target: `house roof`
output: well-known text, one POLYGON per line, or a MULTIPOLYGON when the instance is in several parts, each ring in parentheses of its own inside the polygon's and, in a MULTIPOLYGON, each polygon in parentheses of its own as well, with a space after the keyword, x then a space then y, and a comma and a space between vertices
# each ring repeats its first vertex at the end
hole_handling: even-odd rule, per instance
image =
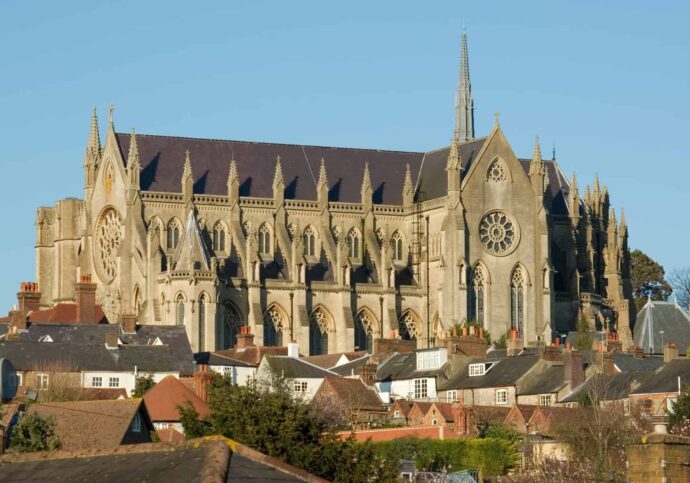
POLYGON ((389 414, 396 409, 400 411, 403 417, 407 417, 414 404, 414 403, 405 399, 398 399, 393 401, 389 409, 389 414))
POLYGON ((358 372, 360 368, 368 363, 370 355, 366 354, 359 358, 352 360, 345 364, 338 366, 330 368, 329 370, 343 377, 350 377, 358 375, 358 372))
POLYGON ((522 417, 525 422, 529 422, 530 419, 538 407, 539 406, 533 405, 516 404, 512 408, 510 412, 506 417, 507 418, 514 414, 518 414, 522 416, 522 417))
MULTIPOLYGON (((494 366, 482 376, 469 376, 468 365, 460 366, 457 371, 446 379, 440 377, 438 384, 440 390, 455 389, 488 388, 510 386, 517 385, 523 376, 535 366, 540 360, 537 354, 523 354, 517 356, 507 357, 498 361, 489 361, 494 362, 494 366)), ((478 360, 474 360, 470 363, 478 363, 478 360)))
POLYGON ((433 403, 433 407, 435 407, 446 422, 451 422, 455 419, 452 407, 453 407, 453 403, 443 402, 437 402, 433 403))
POLYGON ((690 359, 682 358, 684 359, 676 359, 672 360, 659 370, 651 375, 647 380, 631 393, 635 395, 645 394, 666 393, 671 393, 679 391, 679 385, 690 385, 690 359))
POLYGON ((194 354, 194 359, 196 364, 205 364, 211 366, 223 366, 246 367, 256 367, 256 365, 241 361, 221 354, 216 352, 200 352, 194 354))
POLYGON ((303 360, 295 357, 288 356, 268 355, 265 360, 272 370, 279 372, 285 377, 293 378, 321 379, 326 377, 336 375, 332 372, 321 368, 303 360))
POLYGON ((438 369, 420 370, 416 370, 416 353, 413 352, 409 353, 393 353, 377 367, 376 378, 377 381, 392 380, 401 380, 422 377, 433 377, 443 371, 446 365, 438 369))
POLYGON ((517 395, 531 395, 553 393, 557 392, 567 385, 564 379, 564 366, 561 364, 550 364, 546 361, 539 361, 534 371, 530 371, 518 385, 517 390, 517 395))
POLYGON ((173 428, 166 428, 164 429, 156 429, 156 432, 161 442, 180 442, 186 439, 184 434, 178 431, 173 428))
POLYGON ((639 358, 634 356, 633 354, 617 351, 614 356, 615 358, 614 362, 616 367, 622 372, 656 371, 664 365, 663 356, 657 355, 648 355, 639 358))
POLYGON ((591 392, 595 392, 602 401, 613 401, 625 399, 639 386, 656 377, 651 371, 642 371, 640 372, 625 372, 613 374, 595 374, 574 389, 559 402, 566 403, 579 402, 582 396, 591 392))
POLYGON ((122 399, 127 398, 127 392, 125 388, 81 388, 82 399, 89 400, 109 400, 122 399))
POLYGON ((215 352, 217 355, 249 364, 254 366, 258 366, 266 355, 276 355, 287 356, 287 346, 250 346, 252 347, 240 348, 233 348, 215 352))
POLYGON ((308 356, 302 357, 302 359, 324 369, 331 369, 335 368, 337 363, 344 357, 348 362, 361 358, 367 353, 364 351, 358 351, 354 352, 350 352, 336 353, 313 356, 308 356))
POLYGON ((634 342, 642 347, 645 352, 663 353, 663 343, 673 343, 677 345, 680 353, 685 354, 690 344, 690 319, 685 311, 680 308, 675 302, 667 302, 649 301, 638 313, 633 333, 634 342))
POLYGON ((314 399, 318 398, 327 391, 333 396, 342 402, 349 405, 353 405, 359 409, 375 411, 379 411, 383 409, 383 404, 375 389, 367 387, 360 379, 348 379, 337 376, 326 376, 316 394, 314 399))
POLYGON ((408 437, 422 439, 453 439, 460 438, 459 434, 442 425, 436 426, 425 426, 362 430, 353 432, 349 431, 343 431, 336 434, 343 440, 347 440, 352 434, 357 442, 362 442, 369 440, 373 442, 382 441, 388 441, 408 437))
POLYGON ((120 445, 135 415, 142 406, 142 399, 126 399, 118 400, 82 401, 39 403, 30 405, 27 410, 27 414, 40 414, 44 416, 53 416, 55 423, 55 432, 59 439, 62 449, 66 451, 74 451, 90 449, 95 450, 113 449, 120 445))
POLYGON ((180 415, 177 406, 185 406, 190 403, 202 419, 210 415, 210 410, 207 404, 192 391, 174 376, 167 376, 145 393, 143 399, 152 421, 180 421, 180 415))
MULTIPOLYGON (((29 323, 65 323, 78 324, 77 319, 77 305, 74 303, 59 303, 48 309, 43 309, 29 312, 27 318, 29 323)), ((108 320, 105 315, 104 311, 100 305, 96 305, 95 310, 97 324, 108 324, 108 320)))

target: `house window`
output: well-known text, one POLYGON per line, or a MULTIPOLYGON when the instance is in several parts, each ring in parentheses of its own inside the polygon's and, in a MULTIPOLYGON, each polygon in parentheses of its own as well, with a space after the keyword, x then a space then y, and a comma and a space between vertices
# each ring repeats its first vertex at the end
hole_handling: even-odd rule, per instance
POLYGON ((91 386, 94 387, 102 387, 102 377, 98 376, 94 376, 96 377, 92 377, 91 382, 91 386))
POLYGON ((473 377, 476 376, 482 376, 484 375, 486 371, 486 367, 484 363, 480 363, 478 364, 470 364, 469 367, 469 376, 473 377))
POLYGON ((438 423, 437 419, 433 419, 431 424, 433 425, 431 426, 436 426, 438 423))
POLYGON ((414 379, 414 395, 415 399, 428 398, 427 379, 414 379))
POLYGON ((139 413, 136 413, 133 419, 131 428, 133 432, 141 432, 141 417, 139 413))
POLYGON ((299 382, 299 381, 294 383, 294 391, 297 393, 303 393, 307 392, 308 385, 307 382, 299 382))
POLYGON ((508 403, 507 390, 505 389, 501 389, 496 391, 495 396, 497 406, 498 405, 504 405, 508 403))
POLYGON ((158 430, 162 430, 167 429, 169 428, 169 424, 166 422, 154 422, 154 428, 158 430))
POLYGON ((399 418, 401 417, 400 412, 399 410, 395 410, 393 416, 395 418, 399 418))
POLYGON ((114 388, 116 388, 120 386, 119 381, 119 377, 110 377, 109 380, 109 387, 114 388))
POLYGON ((455 390, 451 390, 447 392, 447 402, 456 402, 457 400, 457 391, 455 390))
POLYGON ((540 395, 539 398, 539 405, 542 406, 550 406, 551 404, 551 396, 548 394, 544 394, 546 395, 540 395))
POLYGON ((44 373, 40 373, 36 375, 36 387, 39 389, 47 389, 49 385, 49 375, 44 373))
POLYGON ((23 386, 23 374, 19 373, 16 374, 17 380, 17 386, 23 386))

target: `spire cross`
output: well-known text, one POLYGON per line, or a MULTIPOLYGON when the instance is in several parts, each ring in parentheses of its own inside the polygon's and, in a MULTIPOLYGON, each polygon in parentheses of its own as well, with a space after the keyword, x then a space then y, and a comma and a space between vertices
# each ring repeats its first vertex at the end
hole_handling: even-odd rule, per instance
POLYGON ((113 104, 110 104, 108 111, 109 121, 109 123, 112 123, 113 121, 113 114, 114 108, 113 104))
POLYGON ((495 118, 495 123, 498 127, 499 123, 500 112, 496 111, 494 114, 495 118))

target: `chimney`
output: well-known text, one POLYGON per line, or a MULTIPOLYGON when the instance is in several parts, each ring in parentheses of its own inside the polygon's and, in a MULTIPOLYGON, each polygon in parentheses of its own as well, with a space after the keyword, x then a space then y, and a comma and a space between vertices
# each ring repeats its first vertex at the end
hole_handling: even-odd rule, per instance
POLYGON ((136 320, 137 318, 135 314, 126 314, 122 316, 122 329, 125 334, 135 334, 137 325, 136 320))
POLYGON ((213 378, 213 374, 208 371, 208 366, 205 364, 199 364, 198 370, 194 375, 194 387, 195 393, 198 397, 204 401, 208 401, 208 389, 210 385, 213 378))
MULTIPOLYGON (((411 353, 417 348, 415 340, 404 340, 392 337, 388 339, 375 339, 373 342, 373 349, 374 355, 373 359, 377 361, 382 361, 388 357, 388 355, 394 352, 401 353, 411 353)), ((395 336, 392 332, 390 336, 395 336)))
POLYGON ((665 364, 669 362, 674 359, 678 358, 678 345, 671 343, 665 344, 663 349, 664 361, 665 364))
POLYGON ((17 310, 15 306, 9 313, 10 325, 17 330, 23 330, 27 328, 27 320, 26 313, 20 310, 17 310))
POLYGON ((240 326, 240 332, 237 334, 236 339, 237 341, 235 347, 237 349, 242 349, 255 346, 254 341, 254 336, 251 332, 251 328, 248 326, 240 326))
POLYGON ((562 359, 564 367, 564 381, 570 384, 571 389, 578 386, 584 382, 584 373, 582 359, 582 353, 578 351, 574 351, 571 349, 567 348, 562 351, 562 359))
POLYGON ((614 332, 608 332, 606 338, 606 351, 611 352, 622 351, 623 346, 622 345, 622 341, 619 340, 618 333, 614 332))
POLYGON ((358 374, 364 383, 369 386, 374 386, 376 377, 377 364, 368 362, 362 365, 358 370, 358 374))
POLYGON ((119 333, 116 331, 109 331, 107 332, 106 333, 106 338, 105 345, 106 343, 106 348, 111 349, 117 349, 119 344, 119 333))
POLYGON ((288 357, 298 358, 299 356, 299 344, 295 342, 289 342, 287 346, 287 353, 288 357))
POLYGON ((507 342, 507 356, 511 357, 519 355, 524 349, 524 340, 518 336, 517 330, 511 328, 509 338, 507 342))
POLYGON ((39 310, 40 306, 40 301, 41 295, 38 289, 38 284, 33 282, 24 282, 20 284, 20 290, 17 294, 17 298, 19 306, 18 310, 26 314, 29 312, 39 310))
POLYGON ((541 359, 548 361, 557 362, 562 360, 562 346, 558 345, 554 344, 550 346, 539 346, 539 352, 541 359))
POLYGON ((75 285, 76 298, 77 318, 76 322, 80 324, 95 324, 99 321, 96 318, 96 284, 91 282, 91 275, 85 275, 80 277, 80 282, 75 285))
POLYGON ((629 347, 628 352, 630 353, 637 359, 642 359, 644 356, 644 352, 643 348, 639 345, 635 344, 633 344, 629 347))

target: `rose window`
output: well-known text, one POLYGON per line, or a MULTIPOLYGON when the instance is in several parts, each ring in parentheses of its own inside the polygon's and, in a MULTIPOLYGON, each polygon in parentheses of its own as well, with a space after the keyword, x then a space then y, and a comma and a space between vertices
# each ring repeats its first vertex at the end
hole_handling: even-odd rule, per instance
POLYGON ((111 283, 117 274, 117 258, 122 236, 122 228, 120 218, 114 209, 110 208, 103 213, 96 224, 94 235, 95 257, 96 266, 101 277, 104 282, 111 283))
POLYGON ((500 211, 493 211, 484 216, 480 224, 479 231, 480 240, 485 249, 490 253, 494 255, 506 255, 513 251, 517 245, 519 235, 518 226, 507 213, 500 211))

